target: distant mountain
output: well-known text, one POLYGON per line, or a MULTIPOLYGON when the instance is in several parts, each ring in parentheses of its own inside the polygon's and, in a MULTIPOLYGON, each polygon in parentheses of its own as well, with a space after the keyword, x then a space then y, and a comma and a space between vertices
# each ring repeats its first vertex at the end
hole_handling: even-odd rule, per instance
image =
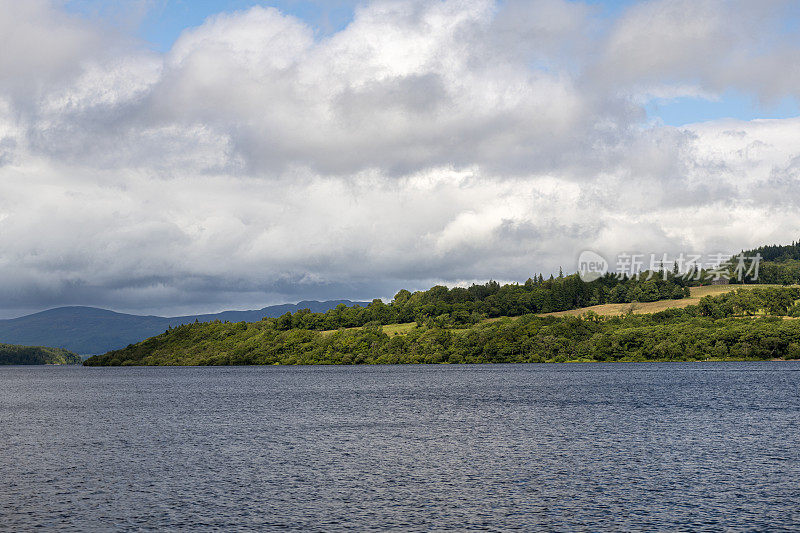
POLYGON ((324 312, 341 304, 366 306, 368 302, 354 302, 347 300, 303 301, 296 304, 283 304, 250 311, 226 311, 221 313, 173 317, 145 316, 120 313, 98 308, 75 306, 57 308, 13 319, 0 320, 0 342, 28 346, 52 346, 83 354, 97 354, 124 347, 163 332, 171 327, 193 322, 210 322, 216 320, 234 322, 254 322, 266 317, 277 317, 286 313, 308 308, 313 312, 324 312))

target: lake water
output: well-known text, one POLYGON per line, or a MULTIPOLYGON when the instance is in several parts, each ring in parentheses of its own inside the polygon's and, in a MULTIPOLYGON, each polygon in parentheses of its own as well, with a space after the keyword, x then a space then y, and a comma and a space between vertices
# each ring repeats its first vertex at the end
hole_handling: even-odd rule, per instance
POLYGON ((145 368, 0 367, 0 528, 19 531, 40 527, 79 531, 188 529, 405 530, 721 530, 800 529, 800 362, 749 363, 307 367, 145 368))

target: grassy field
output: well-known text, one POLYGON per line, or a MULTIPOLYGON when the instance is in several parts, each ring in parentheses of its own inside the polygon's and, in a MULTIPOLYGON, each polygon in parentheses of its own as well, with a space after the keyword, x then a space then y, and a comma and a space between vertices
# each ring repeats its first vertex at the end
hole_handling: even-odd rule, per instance
POLYGON ((385 334, 390 336, 397 335, 404 335, 416 327, 417 327, 416 322, 410 322, 412 323, 392 324, 388 325, 384 325, 382 329, 385 334))
MULTIPOLYGON (((664 300, 642 303, 638 302, 617 304, 605 304, 558 312, 540 314, 539 316, 580 316, 591 311, 603 316, 610 316, 626 314, 631 311, 635 314, 645 314, 658 312, 673 308, 683 308, 699 303, 700 299, 706 296, 715 296, 741 288, 747 289, 773 287, 786 287, 782 285, 774 285, 765 284, 761 285, 725 285, 694 287, 690 287, 691 297, 675 300, 664 300)), ((383 332, 390 336, 397 335, 405 335, 417 327, 415 322, 408 323, 383 325, 383 332)), ((497 317, 483 320, 483 322, 492 322, 509 318, 509 317, 497 317)), ((320 332, 324 334, 331 334, 339 330, 328 330, 320 332)), ((455 329, 451 331, 457 332, 466 330, 455 329)), ((518 317, 510 317, 513 321, 518 317)), ((350 329, 360 329, 358 328, 346 328, 350 329)))
MULTIPOLYGON (((389 336, 398 335, 404 335, 408 333, 417 326, 416 322, 409 323, 391 324, 382 326, 383 332, 389 336)), ((331 334, 340 330, 324 330, 319 332, 325 335, 331 334)), ((358 326, 353 328, 345 328, 343 329, 351 330, 360 329, 358 326)))
POLYGON ((618 304, 605 304, 571 310, 544 314, 540 316, 579 316, 591 311, 599 315, 610 316, 624 314, 632 310, 634 314, 645 314, 658 312, 673 308, 682 308, 698 304, 701 298, 709 295, 714 296, 732 291, 741 288, 747 289, 773 287, 785 287, 781 285, 725 285, 694 287, 690 287, 691 297, 677 300, 664 300, 642 303, 638 302, 618 304))

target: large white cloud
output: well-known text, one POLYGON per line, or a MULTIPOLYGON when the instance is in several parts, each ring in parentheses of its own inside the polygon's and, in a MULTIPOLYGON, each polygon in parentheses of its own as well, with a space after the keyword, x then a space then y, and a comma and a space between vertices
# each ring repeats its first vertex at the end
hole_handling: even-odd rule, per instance
POLYGON ((741 247, 797 238, 795 187, 800 176, 799 120, 712 122, 678 129, 647 122, 641 103, 654 95, 718 94, 732 87, 766 100, 795 94, 798 67, 782 60, 798 48, 793 36, 776 34, 786 2, 652 1, 635 5, 615 20, 603 19, 592 6, 558 0, 495 3, 476 0, 375 2, 361 7, 346 29, 321 39, 304 23, 268 7, 218 15, 184 32, 168 53, 158 54, 126 37, 93 26, 45 2, 0 2, 0 51, 0 299, 4 315, 60 304, 92 304, 127 310, 169 313, 251 307, 304 298, 391 296, 398 289, 486 279, 522 280, 539 271, 572 270, 579 250, 664 252, 736 250, 741 247))

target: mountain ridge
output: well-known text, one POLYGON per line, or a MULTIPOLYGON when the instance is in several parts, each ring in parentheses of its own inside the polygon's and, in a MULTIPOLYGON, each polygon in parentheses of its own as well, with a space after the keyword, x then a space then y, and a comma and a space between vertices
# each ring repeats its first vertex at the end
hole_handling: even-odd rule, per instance
POLYGON ((236 311, 167 317, 155 315, 138 315, 118 312, 102 308, 86 306, 64 306, 50 309, 15 318, 0 320, 0 343, 31 346, 51 346, 86 355, 103 353, 126 346, 174 327, 191 322, 212 322, 216 320, 233 322, 258 321, 265 317, 277 317, 289 312, 295 312, 301 309, 309 309, 313 312, 323 312, 342 304, 349 306, 365 306, 369 303, 346 300, 331 300, 325 301, 306 300, 293 304, 289 303, 269 306, 256 310, 236 311))

